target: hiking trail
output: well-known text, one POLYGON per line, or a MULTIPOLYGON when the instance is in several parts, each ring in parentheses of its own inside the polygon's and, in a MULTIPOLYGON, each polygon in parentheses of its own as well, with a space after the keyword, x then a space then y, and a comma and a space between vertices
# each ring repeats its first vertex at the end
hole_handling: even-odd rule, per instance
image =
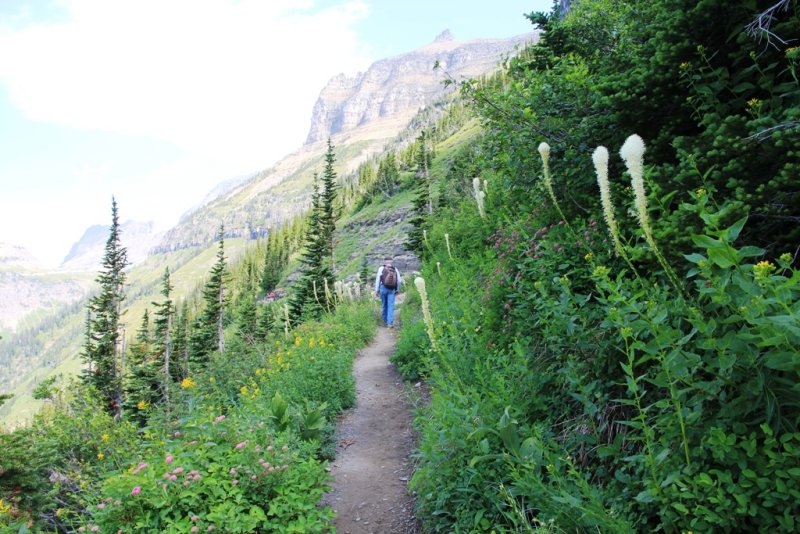
POLYGON ((406 488, 413 469, 410 456, 415 443, 410 402, 403 380, 389 359, 395 348, 397 331, 380 327, 376 336, 369 346, 361 350, 354 361, 353 372, 356 382, 356 404, 339 418, 336 436, 336 458, 331 464, 331 471, 334 478, 332 489, 323 499, 323 503, 331 506, 337 515, 334 525, 338 534, 396 533, 413 534, 423 532, 414 515, 414 499, 406 488))

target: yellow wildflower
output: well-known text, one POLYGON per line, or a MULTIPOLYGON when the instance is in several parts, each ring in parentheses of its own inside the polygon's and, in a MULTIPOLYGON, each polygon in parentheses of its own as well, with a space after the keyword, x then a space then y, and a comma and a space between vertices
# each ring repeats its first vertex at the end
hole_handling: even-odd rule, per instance
POLYGON ((262 368, 261 370, 260 368, 255 370, 255 374, 256 376, 260 376, 262 373, 262 368))
POLYGON ((324 339, 322 339, 319 341, 319 345, 322 347, 325 347, 326 345, 326 341, 325 343, 324 339))
POLYGON ((748 108, 755 108, 760 105, 762 101, 760 99, 756 98, 751 98, 747 103, 748 108))
POLYGON ((102 453, 98 453, 97 456, 98 459, 102 460, 104 458, 104 454, 102 453))
POLYGON ((688 62, 682 62, 679 66, 680 69, 682 70, 686 70, 692 65, 688 62))
POLYGON ((180 386, 183 389, 189 389, 193 387, 197 384, 194 380, 188 377, 186 378, 185 378, 181 381, 180 386))
POLYGON ((753 271, 756 278, 762 279, 768 277, 772 272, 776 270, 776 266, 768 261, 764 260, 759 262, 753 267, 753 271))
POLYGON ((315 346, 315 341, 313 337, 312 336, 309 340, 309 347, 312 348, 315 346))
POLYGON ((109 434, 105 433, 101 435, 101 440, 104 441, 108 441, 110 437, 109 434))
POLYGON ((296 337, 294 341, 294 345, 297 346, 301 345, 302 343, 302 338, 298 337, 296 337))
POLYGON ((700 197, 704 196, 707 192, 707 190, 703 188, 698 188, 695 192, 698 197, 700 197))
POLYGON ((147 409, 148 405, 144 400, 137 402, 137 407, 139 410, 143 410, 147 409))
POLYGON ((593 254, 591 251, 584 256, 584 259, 587 261, 591 261, 593 258, 593 254))
POLYGON ((247 395, 249 390, 247 386, 245 385, 241 387, 240 390, 241 395, 245 396, 247 395))
POLYGON ((12 508, 10 504, 5 504, 3 500, 3 499, 0 498, 0 514, 4 514, 9 512, 12 508))

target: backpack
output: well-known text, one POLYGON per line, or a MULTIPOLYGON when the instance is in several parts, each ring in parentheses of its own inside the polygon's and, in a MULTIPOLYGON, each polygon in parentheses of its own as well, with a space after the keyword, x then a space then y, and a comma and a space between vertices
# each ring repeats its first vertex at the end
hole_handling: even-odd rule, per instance
POLYGON ((380 280, 384 287, 388 289, 397 289, 397 274, 396 269, 392 266, 384 266, 381 276, 380 280))

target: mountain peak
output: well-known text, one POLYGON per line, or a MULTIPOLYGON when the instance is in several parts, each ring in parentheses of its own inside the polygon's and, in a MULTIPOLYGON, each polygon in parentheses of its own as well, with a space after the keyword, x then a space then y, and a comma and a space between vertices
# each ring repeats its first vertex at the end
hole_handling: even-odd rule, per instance
POLYGON ((434 40, 433 42, 435 43, 442 42, 448 42, 453 41, 455 40, 453 35, 452 34, 449 29, 446 29, 438 35, 434 40))
POLYGON ((312 112, 311 124, 306 144, 322 141, 334 134, 351 131, 364 126, 377 127, 381 121, 395 121, 395 129, 387 137, 395 134, 398 126, 411 118, 418 110, 441 96, 447 89, 443 86, 441 73, 433 70, 433 65, 438 63, 452 78, 470 77, 494 71, 505 56, 514 55, 521 44, 538 41, 538 31, 504 39, 477 39, 469 41, 456 41, 449 30, 445 30, 430 44, 411 52, 375 62, 365 72, 352 76, 340 74, 332 78, 321 92, 312 112))

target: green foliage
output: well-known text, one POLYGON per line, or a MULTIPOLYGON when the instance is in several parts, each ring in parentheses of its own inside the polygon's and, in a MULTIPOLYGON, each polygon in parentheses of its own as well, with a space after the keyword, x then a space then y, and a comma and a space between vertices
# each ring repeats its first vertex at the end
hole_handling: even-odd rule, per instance
MULTIPOLYGON (((542 45, 525 51, 495 78, 463 87, 485 124, 480 150, 461 149, 451 162, 434 159, 431 166, 449 170, 436 176, 441 206, 428 220, 423 269, 439 352, 425 352, 423 330, 409 305, 394 361, 409 376, 428 375, 432 400, 416 421, 421 434, 417 470, 411 482, 420 516, 431 531, 668 531, 797 530, 797 456, 800 295, 795 259, 796 230, 784 224, 796 215, 796 189, 786 179, 798 156, 784 144, 796 134, 797 80, 793 79, 793 51, 776 41, 760 47, 742 28, 771 3, 747 2, 729 10, 724 2, 610 2, 595 0, 576 3, 567 18, 531 16, 547 27, 542 45), (646 184, 656 245, 647 242, 636 217, 619 217, 622 245, 630 261, 616 255, 605 228, 589 151, 598 144, 614 147, 634 131, 646 139, 646 184), (550 166, 557 207, 542 184, 537 144, 545 139, 552 147, 550 166), (487 220, 478 218, 468 181, 470 175, 488 179, 487 220)), ((797 36, 796 5, 772 19, 772 29, 783 39, 797 36)), ((618 216, 635 207, 631 192, 612 180, 611 192, 618 216)), ((610 176, 622 175, 620 161, 611 159, 610 176)))
POLYGON ((227 300, 225 286, 226 278, 226 259, 224 253, 224 228, 220 226, 217 238, 219 242, 217 259, 211 270, 209 277, 203 289, 203 310, 193 325, 190 338, 190 359, 194 362, 201 365, 207 362, 211 353, 215 351, 220 353, 224 352, 224 342, 223 327, 227 300))
POLYGON ((120 329, 120 318, 122 302, 124 298, 123 288, 127 277, 124 270, 128 264, 127 251, 121 244, 119 219, 116 201, 112 197, 112 222, 102 261, 102 270, 96 280, 100 287, 100 291, 98 295, 90 299, 87 309, 85 341, 81 358, 87 366, 82 375, 83 381, 97 390, 103 398, 103 408, 110 413, 119 414, 122 407, 122 378, 123 372, 120 357, 121 334, 120 329))

